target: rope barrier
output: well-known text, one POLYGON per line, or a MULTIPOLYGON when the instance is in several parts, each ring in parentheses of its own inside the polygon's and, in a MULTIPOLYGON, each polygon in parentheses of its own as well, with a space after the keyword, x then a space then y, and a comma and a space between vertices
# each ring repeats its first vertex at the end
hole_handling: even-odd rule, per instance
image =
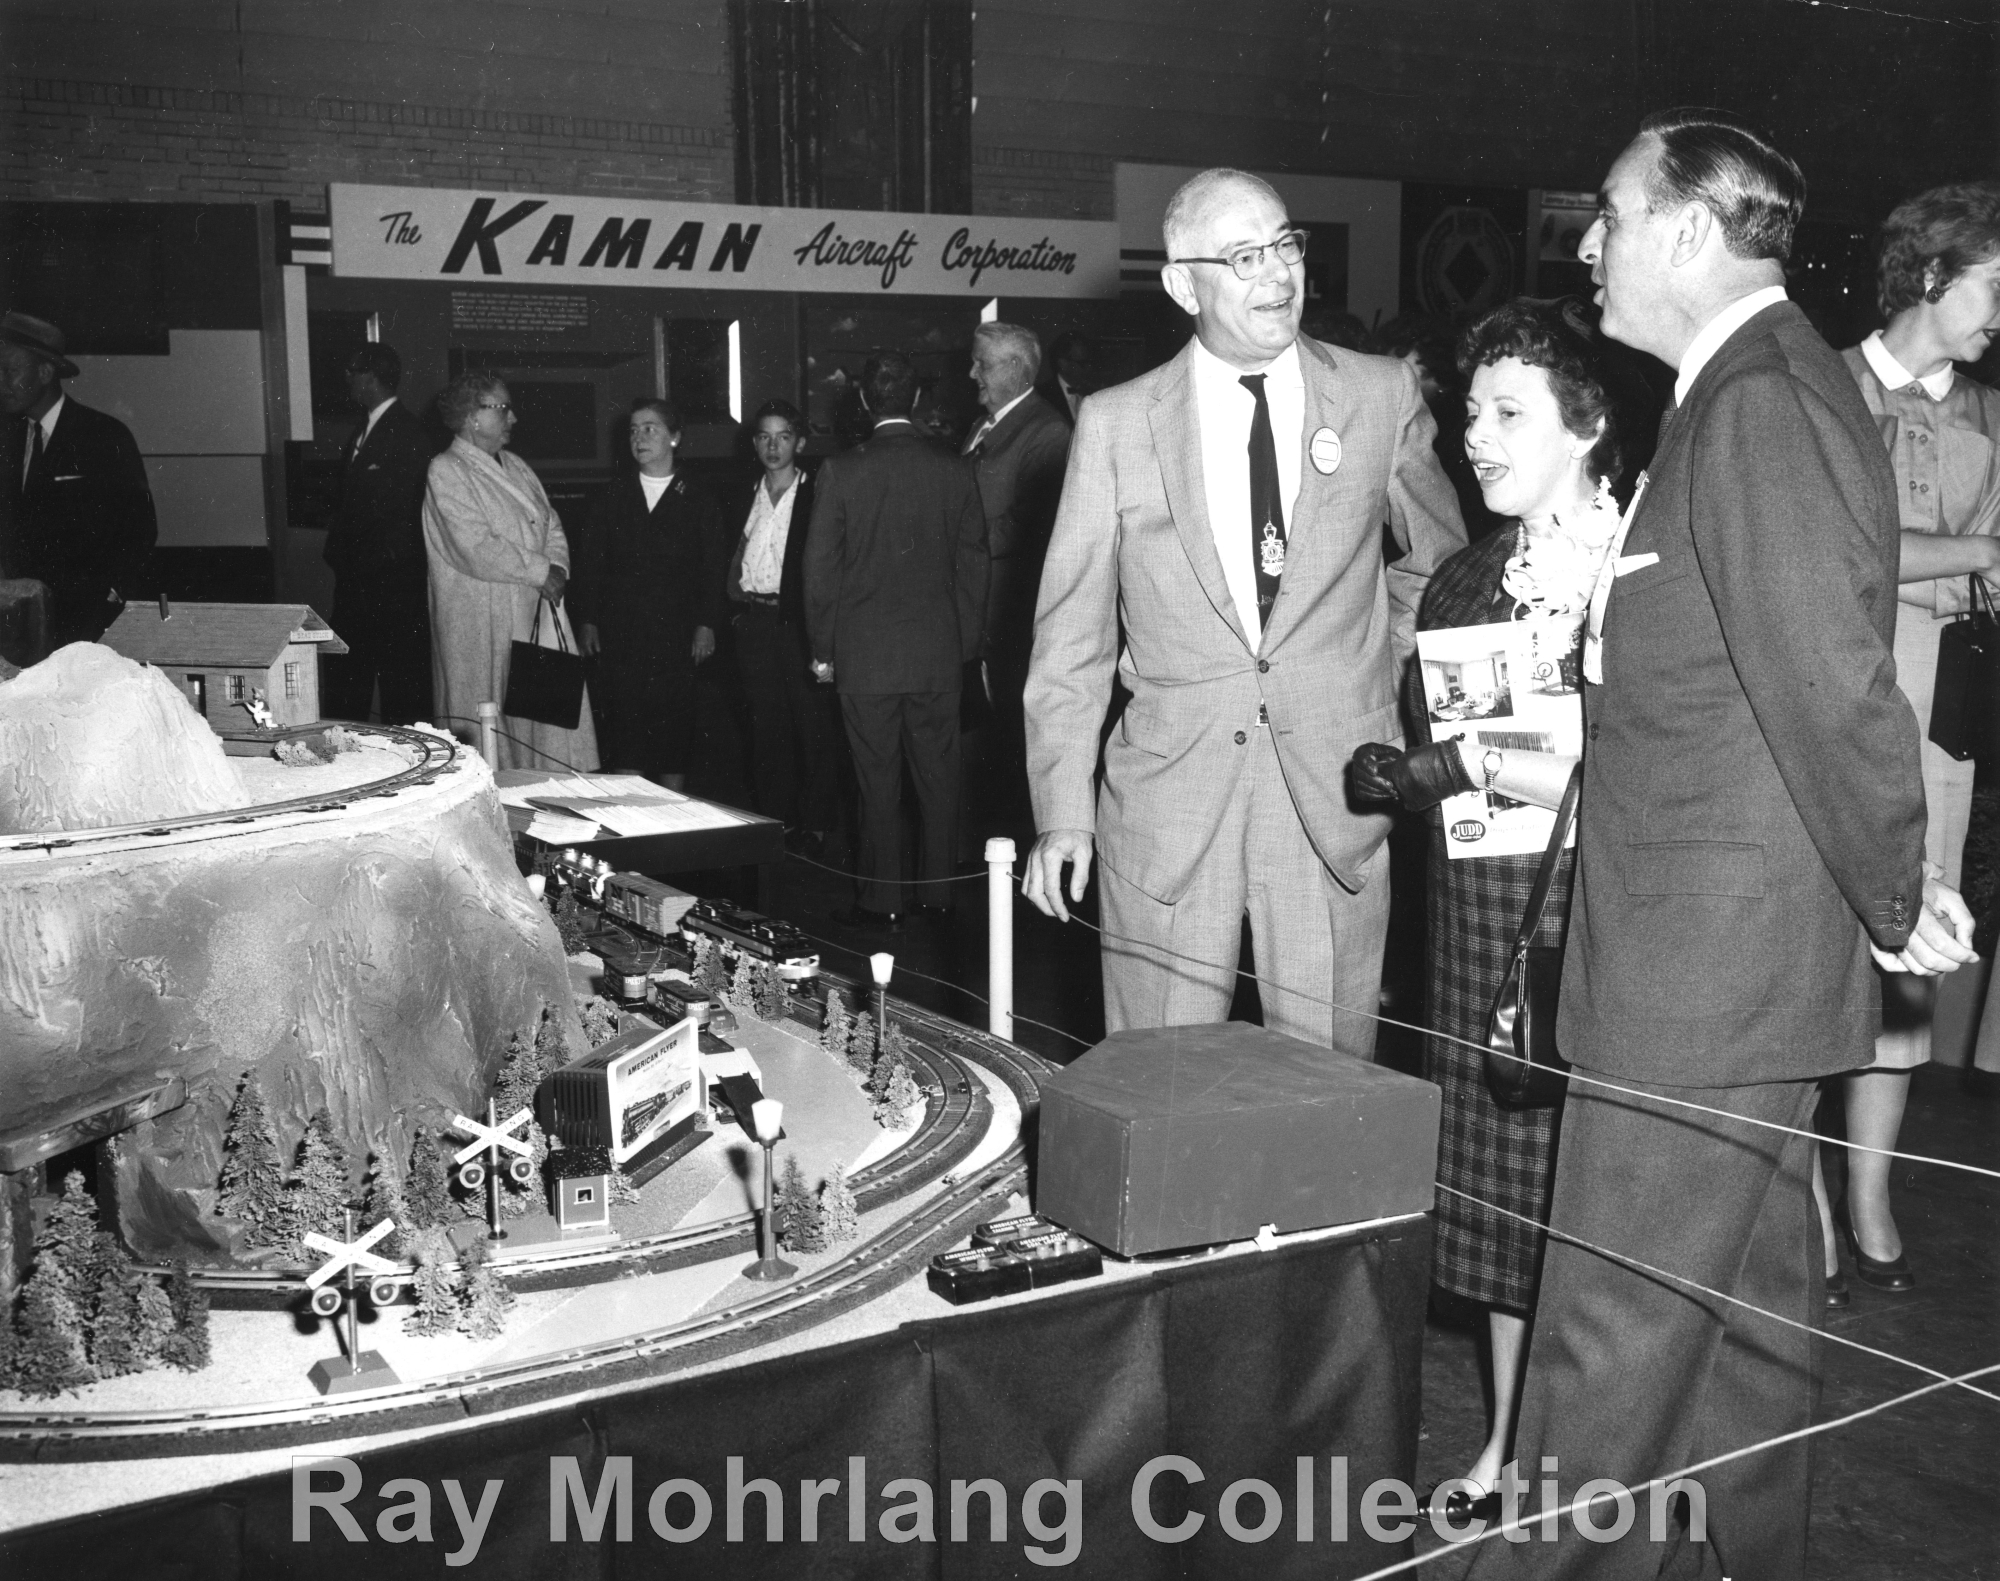
MULTIPOLYGON (((496 723, 491 727, 495 733, 561 768, 573 773, 586 774, 600 771, 582 769, 566 761, 501 727, 496 723)), ((476 731, 482 727, 482 722, 464 716, 438 715, 430 722, 439 724, 460 723, 470 725, 476 731)))
MULTIPOLYGON (((1831 1342, 1898 1365, 1938 1380, 1947 1380, 1949 1375, 1935 1369, 1793 1318, 1787 1317, 1625 1254, 1595 1244, 1580 1237, 1541 1224, 1530 1216, 1509 1210, 1439 1181, 1434 1182, 1439 1189, 1488 1211, 1536 1228, 1553 1237, 1631 1268, 1670 1281, 1788 1327, 1802 1330, 1831 1342)), ((2000 1394, 1966 1384, 1967 1391, 2000 1404, 2000 1394)))
MULTIPOLYGON (((1948 1388, 1967 1386, 1974 1380, 2000 1372, 2000 1363, 1994 1363, 1937 1381, 1839 1417, 1736 1449, 1652 1478, 1642 1487, 1664 1491, 1671 1484, 1699 1473, 1777 1447, 1845 1427, 1948 1388)), ((1357 1576, 1354 1581, 1382 1581, 1388 1577, 1412 1571, 1440 1557, 1516 1532, 1521 1532, 1552 1518, 1558 1521, 1604 1501, 1615 1501, 1617 1494, 1608 1492, 1575 1498, 1552 1513, 1543 1511, 1489 1528, 1475 1536, 1456 1539, 1437 1549, 1357 1576)), ((1625 1490, 1636 1499, 1638 1490, 1625 1490)))
MULTIPOLYGON (((1748 1116, 1739 1115, 1707 1105, 1643 1091, 1580 1073, 1573 1068, 1561 1074, 1569 1081, 1643 1101, 1680 1108, 1878 1156, 1940 1167, 2000 1180, 2000 1171, 1959 1161, 1868 1146, 1748 1116)), ((1271 982, 1270 989, 1322 1007, 1458 1044, 1483 1056, 1490 1052, 1518 1063, 1532 1063, 1518 1054, 1489 1049, 1488 1045, 1364 1009, 1343 1005, 1320 996, 1271 982)), ((1213 971, 1229 970, 1209 961, 1177 952, 1163 945, 1118 934, 1073 914, 1071 920, 1109 940, 1130 945, 1213 971)), ((1237 967, 1233 974, 1257 982, 1261 994, 1267 984, 1256 973, 1237 967)))
POLYGON ((835 875, 862 882, 893 883, 904 886, 934 886, 986 881, 988 874, 984 868, 977 872, 936 879, 918 879, 878 880, 869 876, 840 869, 789 850, 785 853, 787 858, 835 875))

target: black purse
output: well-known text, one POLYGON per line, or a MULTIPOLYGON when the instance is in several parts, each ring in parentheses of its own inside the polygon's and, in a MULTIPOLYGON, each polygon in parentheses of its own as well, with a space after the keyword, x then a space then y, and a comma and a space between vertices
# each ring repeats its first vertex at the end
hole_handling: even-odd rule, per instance
POLYGON ((570 650, 563 637, 560 619, 552 613, 558 645, 554 650, 538 646, 539 626, 547 599, 539 600, 529 639, 512 641, 502 711, 507 715, 574 731, 580 721, 585 681, 583 656, 570 650))
POLYGON ((1508 967, 1489 1013, 1485 1073, 1491 1093, 1502 1108, 1513 1110, 1561 1106, 1566 1092, 1569 1063, 1556 1048, 1556 1013, 1563 961, 1561 947, 1533 946, 1561 852, 1573 822, 1579 796, 1582 770, 1579 762, 1569 778, 1543 858, 1538 869, 1508 967))
POLYGON ((1969 609, 1940 630, 1936 679, 1927 737, 1959 762, 1973 758, 1990 767, 2000 746, 2000 622, 1981 576, 1969 576, 1970 594, 1969 609))

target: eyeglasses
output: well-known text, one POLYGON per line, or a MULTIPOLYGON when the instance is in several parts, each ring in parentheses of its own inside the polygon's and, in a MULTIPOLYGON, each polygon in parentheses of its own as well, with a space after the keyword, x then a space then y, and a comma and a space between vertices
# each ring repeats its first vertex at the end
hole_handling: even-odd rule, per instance
POLYGON ((1270 243, 1240 247, 1223 257, 1192 257, 1169 259, 1173 263, 1198 263, 1225 264, 1231 268, 1238 278, 1246 281, 1254 279, 1262 270, 1267 252, 1275 253, 1280 263, 1289 266, 1300 263, 1305 253, 1309 233, 1301 229, 1293 229, 1282 234, 1270 243))
POLYGON ((496 411, 504 414, 512 411, 510 403, 503 403, 481 402, 478 409, 496 411))

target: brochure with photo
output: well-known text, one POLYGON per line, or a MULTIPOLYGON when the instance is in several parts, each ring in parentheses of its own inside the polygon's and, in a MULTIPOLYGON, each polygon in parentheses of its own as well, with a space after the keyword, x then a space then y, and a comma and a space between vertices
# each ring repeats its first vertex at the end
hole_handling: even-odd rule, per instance
MULTIPOLYGON (((1459 739, 1468 771, 1479 780, 1481 755, 1487 747, 1578 755, 1582 749, 1581 651, 1583 616, 1566 614, 1419 632, 1418 651, 1432 740, 1459 739)), ((1554 826, 1554 812, 1481 789, 1448 798, 1440 807, 1450 857, 1542 853, 1554 826)))

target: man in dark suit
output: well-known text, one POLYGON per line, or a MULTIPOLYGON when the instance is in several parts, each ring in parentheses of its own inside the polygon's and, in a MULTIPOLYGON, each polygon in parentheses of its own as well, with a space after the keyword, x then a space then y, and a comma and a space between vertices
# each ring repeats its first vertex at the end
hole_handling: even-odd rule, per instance
MULTIPOLYGON (((1494 1501, 1505 1516, 1554 1460, 1565 1500, 1599 1477, 1632 1489, 1640 1507, 1614 1542, 1621 1511, 1604 1502, 1557 1537, 1486 1544, 1472 1575, 1610 1578, 1692 1574, 1701 1556, 1683 1543, 1651 1478, 1807 1427, 1815 1396, 1809 1328, 1822 1308, 1819 1239, 1810 1193, 1816 1078, 1870 1063, 1880 1014, 1874 968, 1943 972, 1970 958, 1971 919, 1956 895, 1925 873, 1917 722, 1897 687, 1890 651, 1899 545, 1894 483, 1878 433, 1843 365, 1784 294, 1782 266, 1805 193, 1796 164, 1719 111, 1656 114, 1613 166, 1581 253, 1601 287, 1604 331, 1679 371, 1657 452, 1593 598, 1587 649, 1583 814, 1557 1039, 1581 1075, 1617 1082, 1620 1093, 1573 1081, 1566 1105, 1545 1265, 1512 1464, 1494 1501)), ((1705 1574, 1791 1581, 1804 1576, 1809 1453, 1800 1440, 1702 1471, 1686 1508, 1714 1548, 1705 1574)))
POLYGON ((396 400, 402 371, 399 355, 386 344, 372 343, 357 350, 346 365, 350 394, 363 415, 348 448, 339 509, 328 535, 324 556, 337 575, 330 622, 350 648, 347 656, 326 660, 322 700, 328 717, 367 721, 379 679, 383 722, 403 724, 429 717, 432 706, 428 579, 422 517, 428 465, 436 452, 420 421, 396 400))
POLYGON ((0 320, 0 414, 9 420, 0 443, 0 567, 12 576, 37 579, 49 587, 49 647, 98 639, 128 598, 150 596, 154 590, 151 561, 158 525, 145 466, 131 432, 122 422, 66 396, 61 381, 79 373, 66 354, 65 336, 56 326, 23 313, 8 312, 0 320))
POLYGON ((839 816, 838 722, 829 695, 813 681, 805 618, 804 559, 814 500, 813 474, 798 461, 806 440, 806 420, 792 403, 773 398, 753 414, 751 440, 762 471, 732 502, 737 537, 726 575, 737 666, 750 710, 757 809, 787 824, 787 844, 804 855, 819 856, 839 816))
POLYGON ((875 425, 868 441, 822 465, 805 557, 806 614, 816 676, 838 688, 861 800, 860 902, 847 921, 893 925, 903 910, 900 813, 902 773, 906 763, 916 788, 922 828, 920 878, 949 878, 954 860, 960 771, 959 711, 961 667, 979 654, 988 580, 986 526, 972 469, 916 429, 910 420, 917 380, 911 361, 894 352, 869 359, 859 390, 875 425))
POLYGON ((983 681, 994 712, 981 767, 973 774, 976 812, 995 822, 1028 810, 1021 702, 1032 648, 1037 588, 1062 488, 1071 428, 1033 387, 1042 357, 1034 334, 1016 325, 987 321, 974 331, 972 374, 985 416, 968 435, 964 453, 973 459, 986 520, 991 569, 987 606, 983 681))

